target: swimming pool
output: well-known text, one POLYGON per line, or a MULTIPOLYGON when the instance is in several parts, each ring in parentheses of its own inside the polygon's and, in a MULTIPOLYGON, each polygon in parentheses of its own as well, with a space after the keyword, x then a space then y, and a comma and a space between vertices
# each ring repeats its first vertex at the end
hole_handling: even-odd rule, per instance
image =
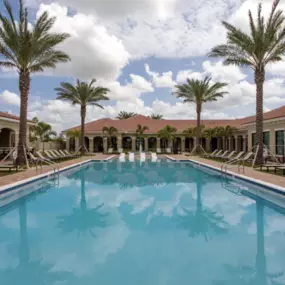
POLYGON ((285 204, 283 196, 272 194, 266 194, 268 199, 261 199, 258 195, 263 193, 262 188, 224 177, 212 171, 208 171, 187 162, 179 163, 164 161, 157 163, 121 163, 115 160, 108 162, 93 162, 60 174, 59 179, 42 180, 25 186, 23 190, 14 194, 6 194, 0 201, 0 285, 23 285, 60 284, 83 285, 92 284, 157 285, 222 284, 226 285, 259 284, 285 284, 285 204), (270 201, 279 201, 277 206, 270 201))

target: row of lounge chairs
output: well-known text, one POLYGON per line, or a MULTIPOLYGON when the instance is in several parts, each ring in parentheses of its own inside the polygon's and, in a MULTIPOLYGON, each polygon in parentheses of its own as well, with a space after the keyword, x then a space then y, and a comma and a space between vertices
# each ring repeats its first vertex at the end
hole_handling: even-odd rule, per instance
POLYGON ((253 152, 249 152, 247 153, 243 151, 242 151, 238 153, 235 151, 231 151, 231 152, 228 150, 225 151, 221 150, 216 150, 211 154, 203 155, 203 157, 207 158, 216 159, 224 161, 239 161, 246 162, 250 160, 254 155, 254 153, 253 152))
POLYGON ((69 153, 67 150, 46 150, 41 152, 39 151, 36 152, 37 157, 35 156, 31 153, 28 154, 31 162, 36 162, 41 161, 45 162, 45 161, 49 162, 50 161, 59 161, 67 159, 72 159, 78 157, 78 155, 69 153))

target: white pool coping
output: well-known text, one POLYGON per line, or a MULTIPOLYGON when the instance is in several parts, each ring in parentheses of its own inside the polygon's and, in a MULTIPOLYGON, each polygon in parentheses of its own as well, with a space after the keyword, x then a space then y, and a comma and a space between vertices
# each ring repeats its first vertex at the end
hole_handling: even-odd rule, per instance
MULTIPOLYGON (((282 187, 278 185, 266 182, 262 180, 257 179, 247 176, 230 171, 228 171, 224 174, 233 177, 239 178, 242 180, 246 181, 263 186, 266 188, 272 188, 277 190, 285 194, 285 187, 282 187)), ((207 164, 208 163, 198 162, 198 161, 187 158, 187 159, 181 161, 182 162, 189 161, 195 164, 202 165, 202 166, 210 168, 219 172, 222 174, 221 169, 217 167, 207 164)), ((166 155, 165 156, 165 157, 173 161, 175 161, 179 162, 180 160, 178 160, 170 156, 166 155)))
MULTIPOLYGON (((54 175, 54 171, 52 169, 51 171, 41 174, 25 179, 12 183, 5 185, 0 187, 0 196, 5 190, 5 192, 11 188, 12 189, 16 187, 20 187, 26 184, 31 183, 40 179, 50 177, 48 176, 54 175)), ((58 172, 60 173, 69 169, 86 164, 93 161, 96 162, 108 161, 117 156, 115 155, 111 155, 113 156, 108 157, 105 159, 98 160, 94 159, 90 159, 80 162, 61 168, 58 170, 56 170, 56 174, 58 172)))

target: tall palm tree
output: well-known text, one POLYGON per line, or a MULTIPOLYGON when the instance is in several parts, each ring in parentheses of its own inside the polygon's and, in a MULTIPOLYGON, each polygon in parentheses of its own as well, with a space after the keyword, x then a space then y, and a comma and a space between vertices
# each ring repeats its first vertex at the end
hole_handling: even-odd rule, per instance
POLYGON ((164 128, 159 131, 158 132, 158 136, 159 138, 163 138, 167 139, 168 143, 168 147, 170 147, 170 142, 173 142, 174 138, 175 140, 177 129, 174 127, 172 127, 168 125, 167 124, 164 128))
POLYGON ((205 240, 208 241, 208 236, 211 231, 215 232, 217 234, 223 234, 227 232, 226 224, 228 224, 224 221, 223 216, 218 215, 216 212, 203 208, 202 197, 202 192, 203 184, 202 186, 203 181, 201 182, 197 182, 196 187, 197 192, 196 209, 195 213, 185 208, 184 211, 185 215, 179 217, 180 223, 181 226, 189 230, 189 237, 195 237, 199 235, 204 236, 205 240))
POLYGON ((195 103, 196 105, 197 120, 196 141, 196 152, 200 153, 201 122, 201 117, 202 107, 203 103, 214 101, 218 101, 216 100, 229 92, 221 90, 228 85, 225 83, 219 82, 212 84, 210 82, 211 78, 206 76, 204 80, 187 79, 187 83, 180 85, 175 86, 177 90, 173 93, 179 98, 183 98, 185 103, 195 103))
POLYGON ((27 140, 27 118, 28 100, 30 88, 30 73, 41 72, 46 68, 55 68, 57 63, 66 62, 70 60, 67 54, 54 48, 66 40, 70 36, 65 33, 50 33, 56 19, 55 17, 49 17, 47 12, 44 12, 37 20, 31 30, 28 17, 28 10, 23 5, 23 0, 19 0, 19 15, 16 20, 13 13, 12 8, 8 1, 4 0, 4 5, 7 13, 0 13, 0 54, 3 56, 0 62, 0 66, 17 70, 19 77, 20 103, 20 116, 19 139, 18 147, 17 164, 25 164, 25 157, 24 148, 26 148, 27 140))
POLYGON ((133 117, 137 115, 136 113, 132 112, 121 111, 117 116, 116 118, 120 120, 125 119, 127 119, 133 117))
POLYGON ((77 174, 76 179, 79 179, 81 184, 81 193, 80 206, 73 209, 72 213, 68 215, 63 215, 58 217, 58 226, 64 233, 68 234, 75 231, 77 232, 78 236, 87 234, 88 232, 91 236, 96 237, 93 231, 94 228, 105 228, 107 225, 107 221, 108 213, 102 213, 101 209, 105 204, 101 204, 95 208, 88 208, 87 204, 85 184, 86 184, 85 173, 86 169, 82 169, 82 171, 77 174))
POLYGON ((256 86, 256 141, 259 146, 259 150, 257 154, 256 161, 257 164, 263 164, 263 87, 265 79, 265 69, 268 64, 274 63, 282 60, 282 56, 285 51, 285 32, 284 21, 285 19, 282 10, 277 10, 280 0, 274 0, 271 11, 267 21, 266 22, 262 14, 262 4, 258 5, 257 17, 256 21, 253 17, 251 11, 248 12, 249 19, 250 35, 241 31, 241 30, 226 22, 221 22, 227 31, 227 43, 225 44, 214 47, 209 54, 210 57, 220 57, 225 58, 224 63, 226 65, 234 65, 244 67, 250 67, 254 72, 254 78, 256 86))
POLYGON ((114 127, 110 126, 112 127, 108 127, 106 126, 102 128, 102 131, 104 135, 108 138, 108 144, 111 148, 112 146, 112 137, 113 137, 117 134, 118 130, 114 127))
POLYGON ((144 139, 144 132, 148 130, 149 128, 147 126, 143 126, 139 124, 137 126, 136 133, 136 137, 139 139, 140 143, 140 148, 141 148, 143 137, 144 139))
POLYGON ((92 85, 96 82, 96 79, 92 79, 90 83, 82 82, 78 78, 76 86, 74 86, 70 83, 66 82, 61 82, 61 87, 55 88, 57 95, 57 99, 71 102, 71 104, 76 105, 80 105, 81 111, 81 143, 80 141, 81 154, 84 155, 85 151, 85 126, 86 110, 88 105, 95 106, 103 109, 104 107, 97 102, 104 100, 110 100, 106 95, 110 90, 106 88, 99 86, 96 87, 92 85))
POLYGON ((150 118, 155 120, 159 120, 163 119, 163 115, 159 114, 151 114, 150 118))

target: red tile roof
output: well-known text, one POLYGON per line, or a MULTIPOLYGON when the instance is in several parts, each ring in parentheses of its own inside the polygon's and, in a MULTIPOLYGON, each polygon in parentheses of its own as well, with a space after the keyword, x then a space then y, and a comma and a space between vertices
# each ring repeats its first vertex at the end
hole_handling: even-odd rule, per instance
MULTIPOLYGON (((160 120, 154 120, 148 117, 141 115, 137 115, 131 118, 120 120, 107 118, 94 121, 90 122, 85 125, 85 130, 86 134, 91 133, 102 132, 103 127, 109 127, 113 126, 120 132, 130 133, 134 133, 137 129, 137 125, 140 124, 149 128, 145 133, 156 133, 160 130, 167 125, 169 125, 176 128, 178 132, 181 132, 187 128, 196 126, 196 120, 168 120, 164 119, 160 120)), ((202 124, 207 128, 213 128, 219 126, 224 127, 228 125, 238 128, 242 128, 246 124, 255 121, 255 116, 246 117, 246 118, 227 120, 202 120, 202 124)), ((285 106, 279 108, 266 113, 264 113, 264 120, 267 120, 281 117, 285 117, 285 106)), ((68 130, 76 129, 80 129, 80 125, 75 127, 68 130)))
MULTIPOLYGON (((6 112, 1 112, 0 110, 0 118, 4 118, 11 119, 19 121, 20 119, 19 117, 6 112)), ((33 122, 30 120, 28 120, 28 122, 33 122)))

